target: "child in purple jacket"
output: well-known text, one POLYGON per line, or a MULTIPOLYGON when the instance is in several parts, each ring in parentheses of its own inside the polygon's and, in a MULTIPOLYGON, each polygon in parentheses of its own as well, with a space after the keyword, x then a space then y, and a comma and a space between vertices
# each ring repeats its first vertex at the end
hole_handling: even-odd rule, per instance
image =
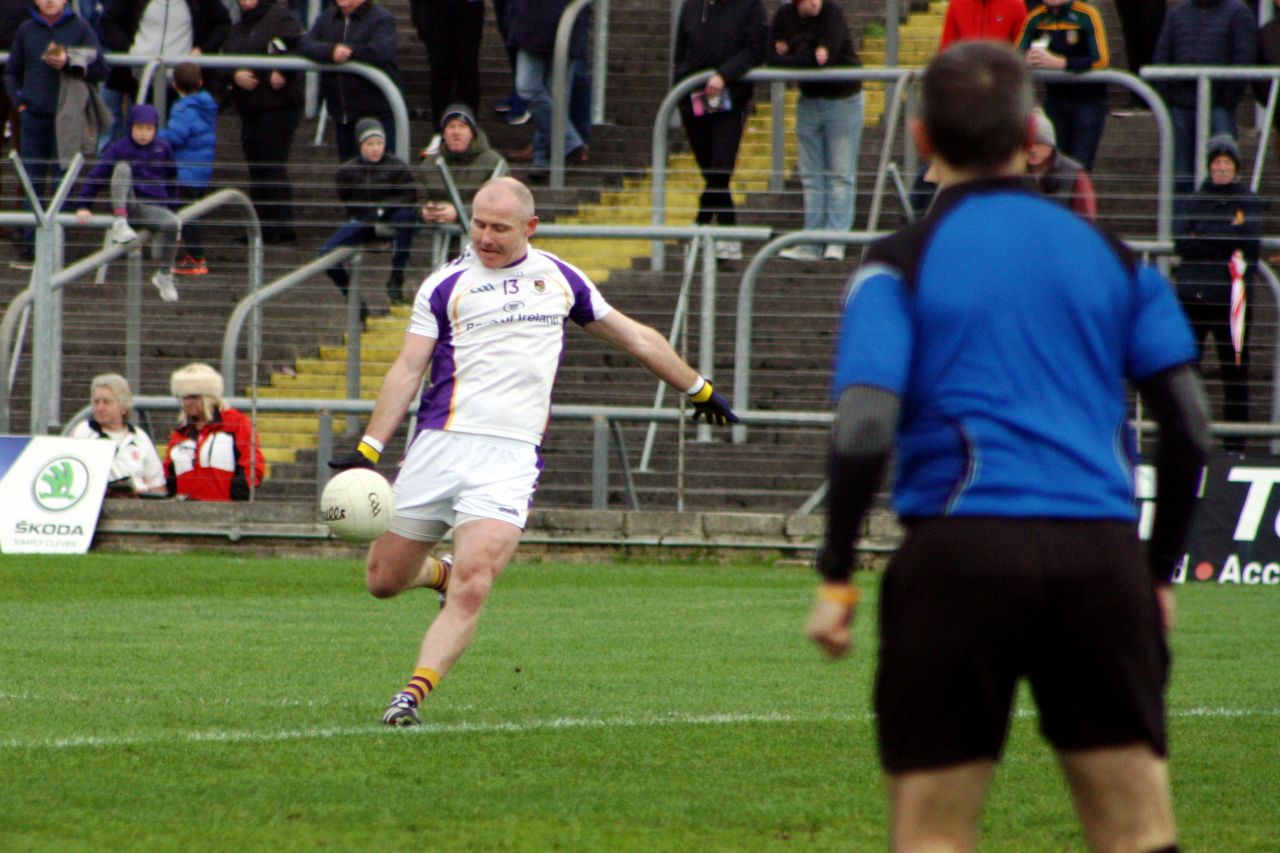
POLYGON ((156 136, 158 117, 156 109, 147 103, 133 106, 129 115, 129 133, 106 147, 99 161, 87 175, 78 198, 77 222, 87 225, 91 215, 90 206, 101 188, 109 184, 113 213, 116 218, 111 229, 111 239, 118 243, 128 243, 139 236, 129 224, 130 216, 159 235, 152 245, 152 257, 161 259, 163 266, 150 278, 164 302, 178 301, 178 294, 170 268, 174 249, 181 232, 181 222, 173 211, 178 206, 177 169, 170 145, 156 136))

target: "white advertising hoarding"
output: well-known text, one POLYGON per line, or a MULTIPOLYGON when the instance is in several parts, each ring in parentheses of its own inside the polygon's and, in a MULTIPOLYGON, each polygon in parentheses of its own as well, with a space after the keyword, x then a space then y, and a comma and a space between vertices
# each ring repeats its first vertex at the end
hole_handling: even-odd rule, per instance
POLYGON ((0 553, 86 553, 93 537, 104 497, 115 449, 113 442, 54 437, 0 436, 0 553))

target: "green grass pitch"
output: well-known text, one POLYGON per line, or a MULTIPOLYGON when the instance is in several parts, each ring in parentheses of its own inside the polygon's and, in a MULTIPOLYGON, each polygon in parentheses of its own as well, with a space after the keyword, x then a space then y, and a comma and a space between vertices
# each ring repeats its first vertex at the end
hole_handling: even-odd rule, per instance
MULTIPOLYGON (((89 555, 83 558, 0 556, 0 850, 364 850, 403 845, 405 849, 535 851, 886 850, 886 808, 874 747, 869 694, 873 667, 876 576, 860 575, 865 594, 853 658, 828 664, 801 636, 815 581, 807 570, 761 563, 517 564, 500 580, 471 650, 425 705, 421 730, 388 730, 377 724, 384 704, 409 676, 422 631, 437 609, 434 593, 378 602, 365 594, 357 561, 239 559, 220 556, 89 555)), ((1276 851, 1280 840, 1280 589, 1204 585, 1182 589, 1169 703, 1175 795, 1184 851, 1276 851)), ((985 816, 983 851, 1072 851, 1085 849, 1054 762, 1024 697, 985 816)))

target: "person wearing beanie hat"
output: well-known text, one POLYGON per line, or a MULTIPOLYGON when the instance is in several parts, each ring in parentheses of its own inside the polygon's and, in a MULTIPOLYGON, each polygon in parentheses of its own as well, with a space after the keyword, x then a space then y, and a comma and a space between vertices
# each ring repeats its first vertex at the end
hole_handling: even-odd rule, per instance
POLYGON ((163 466, 152 440, 146 432, 130 422, 133 395, 127 380, 118 373, 96 375, 90 382, 92 417, 77 423, 70 433, 71 438, 113 441, 115 448, 108 486, 108 496, 132 496, 138 494, 165 494, 166 480, 163 466))
POLYGON ((236 501, 249 499, 254 489, 261 484, 265 473, 265 464, 256 430, 248 417, 226 404, 222 396, 224 385, 221 374, 205 363, 191 363, 174 371, 170 379, 171 392, 180 402, 179 424, 171 434, 164 466, 168 493, 186 499, 206 501, 236 501))
POLYGON ((165 302, 176 302, 179 297, 171 270, 172 256, 181 232, 181 223, 175 212, 179 205, 177 167, 170 145, 157 136, 158 112, 150 103, 133 106, 129 114, 129 133, 104 148, 98 163, 86 174, 78 199, 76 218, 82 226, 91 220, 91 204, 103 186, 109 186, 112 208, 115 218, 110 231, 111 240, 118 243, 132 242, 138 235, 130 223, 130 219, 159 234, 154 250, 162 263, 150 279, 165 302))
MULTIPOLYGON (((341 166, 336 175, 337 194, 347 209, 348 220, 321 246, 319 254, 323 255, 341 246, 366 244, 378 238, 390 237, 393 242, 391 269, 385 286, 391 303, 403 302, 403 283, 419 218, 417 205, 418 187, 412 171, 405 162, 387 150, 384 126, 379 120, 367 117, 356 122, 354 132, 358 140, 359 154, 341 166)), ((345 297, 348 291, 350 274, 344 265, 336 265, 325 272, 345 297)), ((361 303, 362 320, 368 316, 367 304, 361 303)))
POLYGON ((1027 151, 1026 157, 1028 173, 1042 193, 1068 207, 1089 221, 1096 221, 1097 213, 1096 194, 1092 180, 1082 165, 1056 149, 1056 137, 1054 125, 1042 108, 1036 107, 1032 114, 1034 141, 1027 151))
POLYGON ((362 144, 368 139, 375 137, 382 139, 385 147, 386 134, 381 122, 374 118, 363 118, 356 123, 355 132, 358 144, 362 144))
MULTIPOLYGON (((421 212, 424 222, 435 225, 447 225, 466 219, 465 212, 457 209, 455 200, 470 199, 484 183, 507 173, 509 167, 501 154, 491 148, 483 131, 478 128, 473 112, 465 104, 452 104, 445 111, 441 125, 442 144, 435 155, 424 157, 421 170, 427 201, 421 212)), ((463 227, 470 227, 464 220, 463 227)), ((447 238, 452 232, 444 232, 447 238)))
MULTIPOLYGON (((1208 175, 1196 193, 1177 199, 1174 226, 1175 248, 1181 261, 1175 275, 1178 295, 1199 345, 1211 334, 1219 365, 1224 397, 1222 419, 1229 422, 1249 421, 1250 390, 1248 380, 1251 351, 1251 333, 1246 321, 1240 324, 1239 349, 1232 337, 1231 315, 1233 283, 1232 260, 1237 254, 1244 265, 1243 284, 1246 307, 1251 300, 1261 248, 1261 199, 1239 180, 1240 152, 1235 139, 1226 133, 1211 137, 1207 147, 1208 175)), ((1246 444, 1243 437, 1224 437, 1222 446, 1230 452, 1244 452, 1246 444)), ((1247 307, 1242 319, 1247 320, 1247 307)))

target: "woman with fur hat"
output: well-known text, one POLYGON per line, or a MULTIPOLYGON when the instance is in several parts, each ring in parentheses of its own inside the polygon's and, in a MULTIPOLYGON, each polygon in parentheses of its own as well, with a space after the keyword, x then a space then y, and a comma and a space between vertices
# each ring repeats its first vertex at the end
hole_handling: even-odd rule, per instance
POLYGON ((94 377, 90 382, 92 417, 77 424, 70 434, 72 438, 107 440, 114 442, 116 448, 110 472, 108 494, 114 496, 132 496, 138 494, 165 494, 166 482, 164 469, 152 440, 146 432, 130 422, 133 395, 126 378, 114 372, 94 377))
POLYGON ((171 393, 179 399, 181 406, 179 425, 171 434, 165 464, 168 493, 187 499, 207 501, 248 500, 252 490, 261 484, 265 467, 256 431, 248 417, 227 405, 222 397, 224 385, 221 375, 206 363, 192 363, 175 371, 171 378, 171 393))

